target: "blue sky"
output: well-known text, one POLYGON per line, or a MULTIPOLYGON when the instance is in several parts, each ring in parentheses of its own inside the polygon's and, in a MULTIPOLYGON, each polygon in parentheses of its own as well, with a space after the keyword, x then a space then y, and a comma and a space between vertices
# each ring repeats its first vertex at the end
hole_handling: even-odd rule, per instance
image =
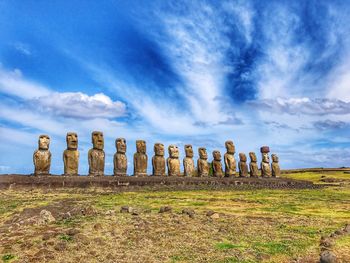
POLYGON ((79 134, 80 173, 87 173, 87 152, 91 146, 91 131, 102 130, 105 136, 106 172, 111 174, 113 169, 114 139, 125 136, 128 145, 129 173, 136 139, 146 139, 149 157, 153 155, 153 143, 175 144, 180 147, 182 160, 184 144, 192 143, 197 154, 197 147, 205 146, 210 154, 216 148, 223 153, 225 140, 231 139, 235 142, 237 153, 254 151, 258 153, 261 145, 269 145, 272 152, 279 154, 282 168, 350 166, 350 1, 180 1, 106 1, 14 1, 0 0, 0 124, 1 142, 0 173, 29 173, 33 172, 32 153, 36 148, 39 133, 49 134, 51 138, 52 173, 63 173, 62 153, 65 148, 65 133, 75 131, 79 134))

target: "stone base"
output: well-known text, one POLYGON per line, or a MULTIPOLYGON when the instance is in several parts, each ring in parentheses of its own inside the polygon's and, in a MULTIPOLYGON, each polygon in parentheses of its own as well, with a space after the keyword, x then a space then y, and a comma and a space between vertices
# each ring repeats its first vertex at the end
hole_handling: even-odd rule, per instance
POLYGON ((312 182, 282 178, 253 178, 249 177, 241 178, 236 177, 234 178, 202 177, 179 177, 157 176, 146 176, 142 177, 128 176, 101 176, 97 177, 83 176, 61 176, 57 175, 43 176, 17 175, 0 175, 0 189, 17 188, 79 188, 100 187, 116 189, 121 189, 126 188, 131 189, 148 187, 154 189, 170 188, 175 190, 188 189, 201 189, 212 188, 216 189, 225 188, 239 189, 246 188, 269 188, 273 189, 294 188, 317 188, 322 186, 312 184, 312 182))

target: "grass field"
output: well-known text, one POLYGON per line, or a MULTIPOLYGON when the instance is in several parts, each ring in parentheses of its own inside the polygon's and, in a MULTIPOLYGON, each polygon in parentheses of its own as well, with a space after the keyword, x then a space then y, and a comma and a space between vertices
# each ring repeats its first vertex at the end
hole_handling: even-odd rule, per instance
MULTIPOLYGON (((0 193, 0 252, 2 262, 317 262, 319 258, 321 236, 328 235, 350 223, 350 175, 338 172, 324 174, 314 173, 302 173, 285 175, 292 178, 308 180, 323 184, 325 178, 334 178, 333 186, 317 189, 293 190, 260 190, 210 191, 206 190, 186 191, 146 191, 115 193, 108 193, 101 189, 53 191, 48 190, 24 191, 5 190, 0 193), (51 211, 56 220, 51 222, 38 224, 35 220, 43 209, 51 211), (134 213, 120 213, 120 208, 126 205, 134 208, 134 213), (196 214, 192 217, 181 213, 185 208, 193 209, 196 214), (172 206, 172 212, 158 213, 161 206, 172 206), (215 216, 206 216, 209 210, 216 212, 215 216)), ((334 241, 334 250, 340 262, 350 262, 350 235, 342 235, 334 241)))

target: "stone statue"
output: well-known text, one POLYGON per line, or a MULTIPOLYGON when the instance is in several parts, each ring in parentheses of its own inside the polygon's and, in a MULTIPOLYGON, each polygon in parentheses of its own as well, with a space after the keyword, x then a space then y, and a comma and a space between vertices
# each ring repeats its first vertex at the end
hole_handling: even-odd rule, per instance
POLYGON ((114 155, 114 176, 126 176, 127 174, 127 158, 126 153, 127 147, 125 138, 117 138, 115 142, 115 144, 117 151, 114 155))
POLYGON ((148 157, 146 153, 146 142, 143 140, 137 140, 136 143, 136 151, 137 151, 134 155, 134 176, 147 176, 147 171, 148 157))
POLYGON ((213 158, 214 158, 212 162, 213 176, 216 177, 223 177, 224 175, 224 173, 222 167, 221 159, 221 155, 220 151, 216 150, 214 151, 213 152, 213 158))
POLYGON ((96 131, 92 132, 92 138, 93 148, 89 150, 88 154, 89 170, 89 175, 92 176, 103 176, 104 174, 105 159, 104 144, 104 140, 103 133, 99 131, 96 131))
POLYGON ((201 148, 198 149, 199 157, 198 161, 197 162, 198 176, 201 177, 208 177, 209 175, 209 164, 207 160, 207 153, 206 148, 201 147, 201 148))
POLYGON ((153 176, 165 176, 166 170, 165 160, 164 155, 164 145, 161 143, 155 143, 154 146, 154 155, 152 158, 153 176))
POLYGON ((279 160, 278 156, 276 154, 272 154, 271 156, 272 158, 272 162, 271 166, 272 172, 272 177, 279 177, 281 173, 280 171, 279 160))
POLYGON ((51 152, 49 151, 50 137, 47 135, 41 135, 39 136, 38 145, 38 149, 34 151, 33 157, 33 161, 35 169, 34 171, 34 175, 47 175, 50 173, 51 157, 51 152))
POLYGON ((239 176, 242 177, 247 177, 248 175, 248 171, 247 158, 245 154, 243 153, 239 153, 239 176))
POLYGON ((249 154, 250 160, 249 169, 250 167, 250 177, 258 177, 259 171, 258 167, 256 154, 254 152, 250 152, 249 154))
POLYGON ((185 145, 184 148, 185 148, 185 152, 186 156, 183 160, 184 170, 184 175, 186 176, 193 177, 195 172, 194 162, 193 157, 193 150, 192 145, 185 145))
POLYGON ((179 151, 178 147, 174 145, 170 145, 168 148, 169 157, 167 159, 168 172, 168 176, 180 176, 180 164, 179 155, 179 151))
POLYGON ((64 175, 78 175, 79 156, 78 145, 78 137, 77 133, 73 132, 68 132, 66 136, 67 149, 63 152, 64 171, 64 175))
POLYGON ((235 176, 236 172, 236 161, 234 156, 235 152, 235 147, 233 143, 233 141, 227 141, 226 140, 225 145, 227 151, 224 155, 225 169, 225 176, 227 177, 231 177, 235 176))
POLYGON ((260 150, 262 154, 261 171, 262 178, 263 177, 271 177, 271 170, 270 165, 269 154, 268 154, 270 151, 268 146, 262 146, 260 150))

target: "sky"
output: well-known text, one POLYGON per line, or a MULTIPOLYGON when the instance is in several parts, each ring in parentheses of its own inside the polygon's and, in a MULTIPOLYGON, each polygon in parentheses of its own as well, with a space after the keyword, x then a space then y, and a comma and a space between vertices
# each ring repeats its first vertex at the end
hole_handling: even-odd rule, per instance
POLYGON ((184 157, 184 144, 193 144, 196 160, 198 147, 206 147, 211 162, 213 149, 225 152, 224 141, 234 140, 237 153, 255 151, 260 162, 259 148, 268 144, 272 153, 278 154, 282 168, 350 166, 350 1, 324 0, 268 1, 253 0, 235 1, 189 1, 185 0, 121 1, 116 0, 90 1, 0 0, 0 173, 33 173, 32 156, 40 134, 48 134, 51 139, 50 148, 52 155, 51 173, 63 174, 62 154, 66 146, 66 132, 74 131, 78 133, 80 157, 79 173, 84 174, 88 172, 87 153, 91 146, 91 131, 103 131, 105 139, 106 164, 105 173, 112 174, 116 138, 125 137, 127 142, 128 172, 132 172, 132 156, 136 150, 135 141, 140 139, 146 140, 150 171, 154 143, 175 144, 180 147, 180 160, 184 157))

